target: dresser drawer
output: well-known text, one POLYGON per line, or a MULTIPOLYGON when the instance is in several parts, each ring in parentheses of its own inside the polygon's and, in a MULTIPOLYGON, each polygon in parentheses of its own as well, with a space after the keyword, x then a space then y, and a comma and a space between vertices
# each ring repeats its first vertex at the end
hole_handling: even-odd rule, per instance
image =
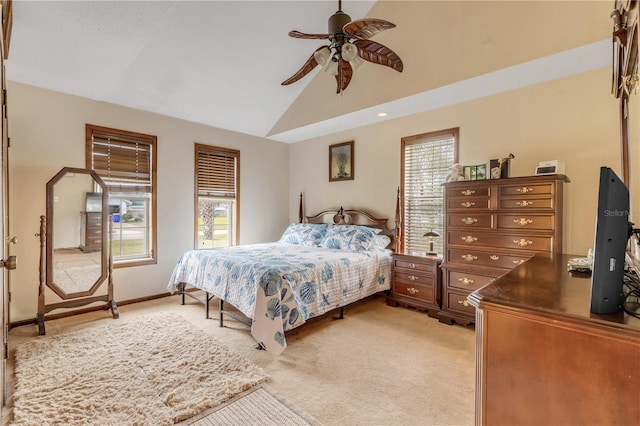
POLYGON ((535 209, 552 210, 554 209, 553 200, 552 198, 535 198, 522 197, 518 198, 501 198, 499 201, 500 209, 508 210, 512 210, 517 209, 522 211, 535 209))
POLYGON ((472 305, 468 303, 467 299, 468 293, 461 293, 451 292, 447 291, 445 302, 448 310, 454 311, 475 316, 475 309, 472 305))
POLYGON ((497 277, 491 276, 487 276, 452 270, 447 270, 447 287, 460 289, 471 292, 482 287, 497 277))
POLYGON ((488 229, 492 228, 493 219, 493 215, 489 213, 479 213, 471 212, 464 214, 451 214, 447 215, 447 226, 450 227, 479 228, 484 228, 488 229))
POLYGON ((537 251, 549 251, 553 249, 553 237, 550 235, 546 236, 526 235, 522 233, 503 234, 487 231, 464 230, 458 231, 447 231, 447 244, 451 245, 475 247, 478 246, 492 248, 517 249, 523 249, 537 251))
POLYGON ((488 184, 478 185, 466 185, 462 185, 454 187, 448 187, 446 190, 446 196, 449 198, 460 198, 481 197, 488 198, 490 194, 490 189, 488 184))
POLYGON ((423 271, 415 270, 416 271, 395 268, 393 273, 394 281, 402 281, 410 283, 416 283, 432 285, 433 283, 434 276, 423 271))
POLYGON ((433 285, 425 285, 418 283, 408 283, 403 281, 399 281, 394 279, 393 286, 393 290, 394 294, 403 296, 418 300, 419 301, 431 302, 435 299, 434 296, 434 290, 433 285))
POLYGON ((479 197, 460 198, 447 198, 447 206, 446 206, 448 210, 489 210, 490 208, 490 202, 489 198, 477 198, 479 197))
POLYGON ((87 239, 101 239, 102 237, 102 231, 100 228, 96 229, 95 228, 93 229, 87 229, 86 232, 87 239))
POLYGON ((86 216, 86 222, 87 228, 101 228, 102 223, 101 222, 101 213, 87 213, 86 216))
POLYGON ((500 196, 520 196, 524 195, 526 196, 535 195, 546 195, 550 196, 554 194, 555 184, 552 182, 546 182, 536 183, 532 182, 532 183, 509 184, 501 185, 499 192, 500 196))
POLYGON ((497 229, 506 229, 510 230, 515 229, 522 229, 526 230, 530 229, 553 232, 555 229, 555 216, 552 214, 529 214, 526 213, 522 214, 502 214, 497 216, 497 229))
POLYGON ((394 258, 394 270, 405 269, 404 273, 411 273, 412 271, 418 274, 424 275, 425 274, 435 274, 437 269, 437 263, 433 262, 425 262, 425 259, 417 259, 409 257, 404 257, 400 258, 394 258))
POLYGON ((459 249, 447 249, 447 261, 450 262, 462 265, 477 265, 511 269, 521 264, 533 255, 529 253, 524 253, 520 255, 512 254, 504 254, 499 252, 459 249))

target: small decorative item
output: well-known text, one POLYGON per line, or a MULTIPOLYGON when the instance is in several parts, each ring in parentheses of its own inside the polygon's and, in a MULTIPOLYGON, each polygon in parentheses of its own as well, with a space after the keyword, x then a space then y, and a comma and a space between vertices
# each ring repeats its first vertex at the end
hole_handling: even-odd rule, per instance
POLYGON ((354 141, 350 141, 342 143, 329 146, 329 181, 354 180, 354 168, 353 151, 354 141))
POLYGON ((477 167, 475 166, 470 166, 470 171, 471 175, 470 176, 470 180, 476 180, 477 178, 477 167))
POLYGON ((465 178, 463 174, 463 166, 459 163, 455 163, 449 168, 449 172, 445 179, 445 182, 448 182, 465 180, 465 178))
POLYGON ((424 236, 429 238, 429 250, 426 254, 429 256, 437 256, 437 252, 434 251, 434 238, 440 236, 440 234, 432 229, 431 230, 425 233, 424 236))
POLYGON ((464 176, 464 180, 471 180, 471 170, 473 166, 464 166, 463 171, 464 171, 463 176, 464 176))
POLYGON ((476 165, 476 180, 482 180, 486 179, 486 174, 487 168, 486 164, 476 165))
POLYGON ((496 159, 490 159, 490 175, 491 179, 508 178, 509 176, 509 164, 510 160, 516 157, 510 152, 507 157, 496 159))

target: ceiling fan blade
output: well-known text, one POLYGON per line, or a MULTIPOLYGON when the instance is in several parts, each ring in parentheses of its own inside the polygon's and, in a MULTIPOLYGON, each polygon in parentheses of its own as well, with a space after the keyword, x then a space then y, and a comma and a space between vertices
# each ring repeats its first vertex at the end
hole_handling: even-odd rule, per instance
POLYGON ((339 93, 345 90, 348 86, 351 80, 353 73, 352 68, 348 61, 340 60, 339 62, 338 73, 335 77, 337 82, 337 89, 336 93, 339 93))
POLYGON ((390 49, 383 45, 377 42, 369 40, 356 40, 352 43, 358 47, 358 55, 363 59, 370 62, 387 66, 392 68, 399 72, 403 72, 403 65, 402 61, 398 55, 390 49))
POLYGON ((322 46, 315 50, 303 65, 296 73, 286 80, 281 83, 281 85, 288 85, 293 83, 299 80, 305 76, 315 68, 318 64, 315 58, 315 52, 329 46, 322 46))
POLYGON ((307 39, 327 39, 332 35, 328 34, 308 34, 295 30, 288 32, 289 36, 294 38, 307 39))
POLYGON ((365 19, 355 20, 345 25, 343 29, 346 33, 365 40, 370 38, 382 31, 396 27, 396 25, 390 22, 379 19, 371 18, 369 19, 365 19))

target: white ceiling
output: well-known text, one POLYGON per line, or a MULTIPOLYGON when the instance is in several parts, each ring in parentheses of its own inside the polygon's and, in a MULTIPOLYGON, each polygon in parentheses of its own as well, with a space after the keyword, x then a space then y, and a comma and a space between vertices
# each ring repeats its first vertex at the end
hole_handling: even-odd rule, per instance
MULTIPOLYGON (((379 121, 375 113, 385 109, 389 119, 547 80, 606 66, 611 61, 610 40, 597 36, 584 44, 462 80, 412 93, 401 90, 398 98, 388 95, 375 98, 365 107, 360 106, 334 117, 321 114, 283 129, 272 130, 315 78, 325 79, 327 96, 336 97, 334 78, 317 71, 290 86, 283 87, 279 83, 294 73, 323 41, 292 39, 286 34, 293 29, 311 33, 326 33, 327 18, 337 10, 337 1, 13 1, 14 23, 6 78, 17 82, 157 113, 234 131, 291 143, 379 121)), ((409 44, 416 40, 400 39, 403 19, 399 12, 406 2, 393 1, 389 6, 372 9, 376 12, 388 10, 393 17, 369 15, 394 22, 399 26, 374 37, 398 52, 407 66, 411 63, 409 44)), ((376 2, 345 0, 342 9, 354 19, 365 18, 376 2)), ((365 63, 354 74, 354 81, 374 68, 382 66, 365 63)), ((386 79, 399 79, 401 75, 389 69, 382 76, 386 79)), ((361 89, 352 83, 347 92, 361 89)), ((447 40, 443 38, 432 42, 441 43, 447 40)))

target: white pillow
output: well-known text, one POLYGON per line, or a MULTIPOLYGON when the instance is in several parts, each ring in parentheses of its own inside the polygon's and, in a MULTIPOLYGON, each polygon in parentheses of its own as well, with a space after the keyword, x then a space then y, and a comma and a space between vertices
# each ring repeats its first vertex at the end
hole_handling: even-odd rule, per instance
POLYGON ((279 240, 281 242, 298 245, 309 246, 318 246, 322 240, 329 225, 325 224, 292 223, 294 224, 289 225, 279 240))
POLYGON ((363 251, 367 250, 372 240, 376 233, 374 228, 370 228, 356 225, 331 225, 327 230, 319 246, 324 248, 335 249, 340 249, 356 251, 363 251))

